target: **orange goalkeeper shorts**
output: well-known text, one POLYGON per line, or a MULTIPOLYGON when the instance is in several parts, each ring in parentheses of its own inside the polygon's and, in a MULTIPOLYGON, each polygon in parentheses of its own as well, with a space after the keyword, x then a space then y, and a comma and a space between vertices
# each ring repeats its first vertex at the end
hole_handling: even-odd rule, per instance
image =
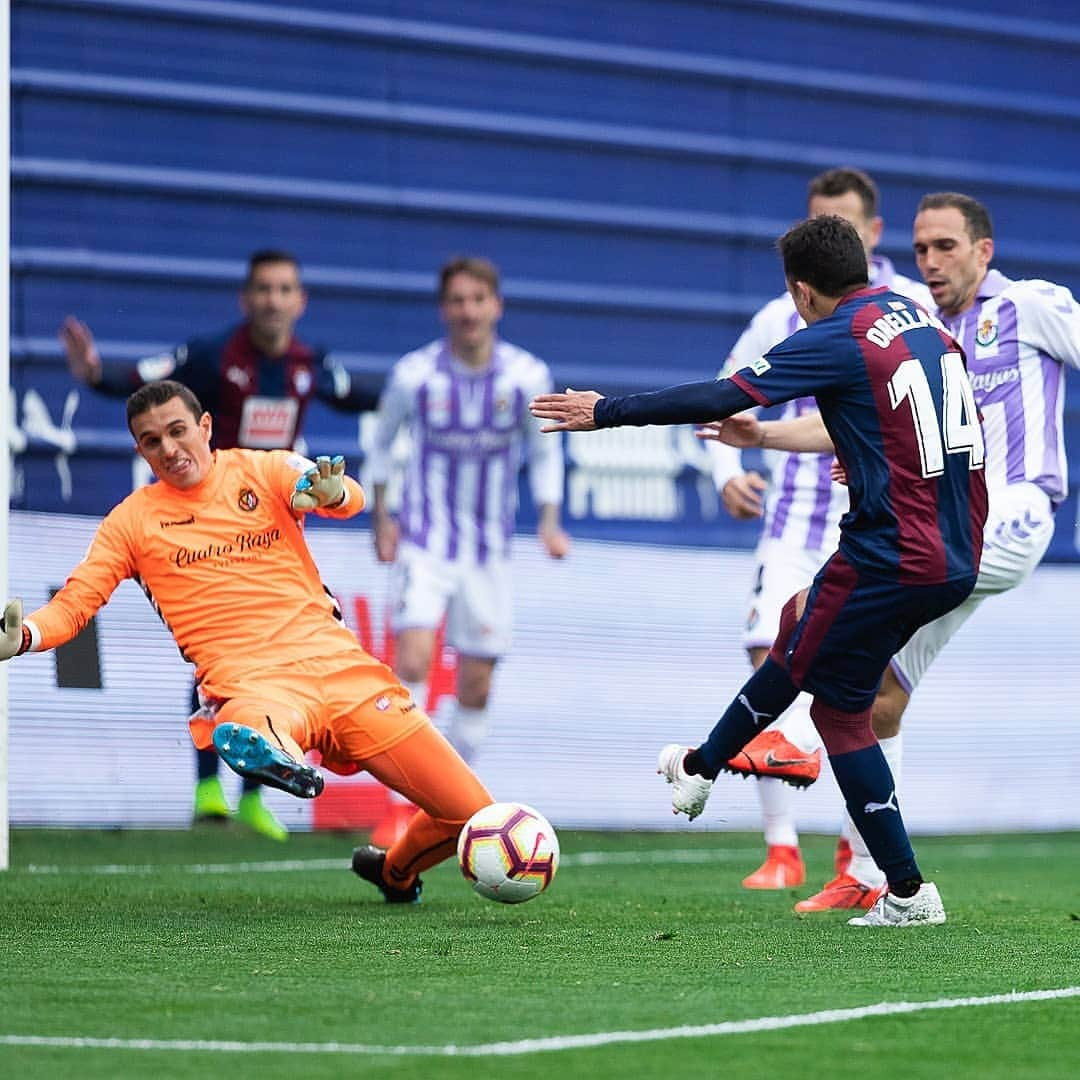
POLYGON ((326 768, 346 776, 361 770, 366 760, 392 747, 429 722, 426 714, 413 703, 411 696, 384 665, 376 663, 342 667, 340 663, 315 659, 291 661, 286 668, 264 669, 249 679, 231 680, 224 695, 208 697, 206 706, 188 721, 194 743, 201 749, 211 746, 217 712, 226 700, 238 698, 257 703, 275 723, 287 730, 304 751, 317 750, 326 768))

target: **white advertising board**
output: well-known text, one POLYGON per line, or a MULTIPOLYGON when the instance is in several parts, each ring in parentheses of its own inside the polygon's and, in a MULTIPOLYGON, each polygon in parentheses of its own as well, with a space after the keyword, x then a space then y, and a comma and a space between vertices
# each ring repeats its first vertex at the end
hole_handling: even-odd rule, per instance
MULTIPOLYGON (((542 808, 557 825, 625 829, 757 829, 760 817, 752 782, 722 777, 705 814, 692 826, 671 814, 666 787, 655 774, 656 751, 663 742, 701 740, 749 672, 738 640, 753 563, 750 553, 579 541, 565 562, 549 561, 529 536, 516 540, 515 644, 495 675, 492 732, 475 765, 496 797, 522 800, 542 808)), ((988 601, 950 645, 918 690, 907 716, 902 806, 913 832, 965 832, 1080 828, 1079 674, 1073 661, 1080 643, 1080 566, 1047 566, 1018 591, 988 601)), ((137 586, 124 584, 97 618, 101 689, 59 688, 54 654, 22 656, 10 665, 10 818, 13 825, 180 827, 189 821, 195 762, 185 724, 191 672, 137 586)), ((23 596, 28 612, 43 603, 80 558, 96 525, 95 519, 49 514, 12 514, 9 594, 23 596)), ((388 569, 374 561, 368 532, 320 527, 308 533, 325 581, 339 596, 349 625, 368 636, 362 613, 369 613, 376 652, 383 643, 388 569)), ((801 829, 831 832, 839 821, 840 803, 830 778, 826 776, 796 800, 801 829)), ((269 802, 292 829, 313 827, 313 806, 272 791, 269 802)), ((346 784, 333 795, 339 806, 351 797, 346 784)))

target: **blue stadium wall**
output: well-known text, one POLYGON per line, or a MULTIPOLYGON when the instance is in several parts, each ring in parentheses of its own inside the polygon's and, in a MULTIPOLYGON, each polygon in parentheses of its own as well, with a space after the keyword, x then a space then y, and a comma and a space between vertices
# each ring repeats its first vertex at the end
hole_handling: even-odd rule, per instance
MULTIPOLYGON (((915 4, 873 6, 861 0, 604 0, 498 4, 473 0, 319 0, 297 5, 209 0, 15 0, 12 11, 13 161, 12 337, 16 509, 99 514, 131 488, 132 464, 120 403, 75 390, 54 335, 63 315, 75 312, 94 328, 106 356, 137 358, 231 322, 246 253, 265 245, 292 249, 303 261, 311 302, 300 331, 360 370, 383 372, 397 355, 439 333, 432 293, 436 267, 452 253, 485 253, 503 268, 508 306, 503 333, 548 359, 558 382, 612 391, 711 376, 750 315, 781 288, 772 240, 802 213, 807 178, 836 163, 865 167, 881 184, 886 230, 882 250, 911 275, 910 217, 925 190, 960 189, 985 200, 995 216, 999 267, 1011 276, 1039 276, 1080 288, 1080 15, 1073 3, 956 0, 946 9, 915 4)), ((585 498, 572 528, 581 535, 748 546, 755 532, 719 514, 700 471, 675 447, 676 497, 635 516, 632 498, 604 511, 585 498)), ((1080 476, 1080 380, 1071 374, 1067 440, 1074 480, 1051 553, 1058 560, 1078 559, 1076 483, 1080 476)), ((307 426, 311 451, 359 452, 357 422, 318 408, 307 426)))

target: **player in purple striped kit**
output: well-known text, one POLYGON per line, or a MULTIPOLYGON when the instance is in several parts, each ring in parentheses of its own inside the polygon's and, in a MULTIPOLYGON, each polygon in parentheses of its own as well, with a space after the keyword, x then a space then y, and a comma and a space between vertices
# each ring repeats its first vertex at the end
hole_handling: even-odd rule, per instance
POLYGON ((865 250, 856 229, 837 216, 821 216, 794 226, 779 242, 788 289, 807 326, 743 370, 722 379, 609 399, 590 391, 541 396, 532 403, 533 414, 550 421, 544 431, 585 430, 627 424, 701 423, 732 416, 753 404, 771 405, 813 394, 849 485, 850 509, 842 520, 839 545, 807 589, 789 599, 770 655, 745 684, 702 744, 692 750, 674 743, 662 748, 657 769, 672 786, 672 808, 693 818, 702 813, 716 777, 730 759, 804 690, 814 695, 811 711, 848 809, 877 864, 884 869, 889 887, 867 913, 848 921, 854 926, 899 927, 944 923, 946 914, 936 887, 922 878, 904 825, 891 772, 871 728, 871 708, 888 662, 919 628, 956 607, 972 592, 978 572, 987 507, 982 434, 962 354, 939 320, 899 293, 869 287, 865 250))
POLYGON ((399 359, 381 398, 375 439, 370 458, 376 549, 379 560, 394 563, 392 595, 396 673, 422 705, 439 623, 447 615, 447 640, 459 653, 457 698, 448 735, 461 756, 472 761, 488 728, 487 707, 495 665, 510 646, 512 622, 510 552, 521 464, 527 464, 533 501, 539 512, 539 538, 550 557, 562 558, 570 543, 559 523, 564 470, 561 441, 540 437, 538 423, 529 415, 528 401, 551 388, 551 373, 541 359, 497 337, 496 328, 502 309, 498 270, 484 258, 459 258, 442 267, 439 288, 440 309, 448 334, 399 359), (404 425, 412 437, 399 513, 391 516, 387 500, 395 439, 404 425))
MULTIPOLYGON (((846 488, 831 479, 832 451, 820 454, 767 450, 763 453, 772 478, 769 485, 757 471, 743 469, 740 450, 710 440, 714 481, 729 512, 738 519, 763 518, 742 643, 755 669, 764 661, 778 630, 781 609, 788 598, 809 583, 838 543, 840 517, 849 508, 846 488)), ((802 693, 785 715, 746 746, 730 764, 729 771, 757 776, 767 852, 764 863, 742 881, 745 888, 780 889, 800 886, 806 878, 789 785, 805 786, 815 781, 821 768, 820 738, 810 718, 810 697, 802 693)), ((835 214, 850 222, 860 235, 867 255, 872 286, 886 286, 929 307, 932 299, 926 287, 896 273, 889 259, 873 254, 883 231, 876 183, 861 170, 835 167, 813 178, 808 185, 808 216, 835 214)), ((756 314, 729 354, 723 375, 748 366, 805 324, 786 290, 756 314)), ((796 418, 818 410, 813 398, 801 398, 784 405, 782 418, 796 418)), ((850 856, 850 836, 844 835, 837 848, 837 870, 842 873, 850 856)))

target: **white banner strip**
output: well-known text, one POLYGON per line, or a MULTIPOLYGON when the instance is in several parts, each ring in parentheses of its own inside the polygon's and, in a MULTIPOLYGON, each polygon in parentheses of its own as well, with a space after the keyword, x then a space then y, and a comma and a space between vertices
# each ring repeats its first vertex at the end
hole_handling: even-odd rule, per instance
MULTIPOLYGON (((514 645, 496 671, 490 708, 491 732, 475 760, 477 772, 496 797, 534 804, 559 828, 682 830, 686 823, 671 814, 668 788, 656 774, 656 751, 668 741, 695 743, 705 736, 750 672, 740 638, 754 566, 751 553, 580 541, 562 562, 546 558, 533 538, 519 537, 515 551, 514 645)), ((917 833, 1080 829, 1080 740, 1070 736, 1069 702, 1080 697, 1080 677, 1064 660, 1075 648, 1080 566, 1046 566, 1019 589, 988 600, 948 645, 917 691, 905 716, 904 778, 900 801, 908 828, 917 833)), ((196 769, 187 726, 191 672, 137 586, 125 582, 97 618, 97 648, 89 650, 90 680, 60 684, 53 654, 24 655, 8 666, 11 707, 10 794, 13 825, 184 828, 190 821, 196 769)), ((324 579, 340 599, 346 622, 378 654, 387 635, 388 570, 376 562, 366 533, 324 526, 310 529, 310 543, 324 579)), ((96 523, 86 518, 15 513, 12 517, 12 595, 22 595, 29 610, 44 602, 82 556, 96 523)), ((758 830, 762 816, 755 782, 723 776, 695 829, 758 830)), ((361 776, 367 787, 330 777, 325 795, 311 803, 268 791, 267 802, 291 831, 309 829, 332 808, 360 806, 374 782, 361 776)), ((831 833, 841 822, 842 804, 827 767, 818 783, 791 798, 800 829, 831 833)), ((438 722, 445 720, 452 696, 428 703, 438 722)), ((228 797, 237 798, 240 779, 223 769, 228 797)), ((444 676, 454 659, 440 656, 444 676)))

